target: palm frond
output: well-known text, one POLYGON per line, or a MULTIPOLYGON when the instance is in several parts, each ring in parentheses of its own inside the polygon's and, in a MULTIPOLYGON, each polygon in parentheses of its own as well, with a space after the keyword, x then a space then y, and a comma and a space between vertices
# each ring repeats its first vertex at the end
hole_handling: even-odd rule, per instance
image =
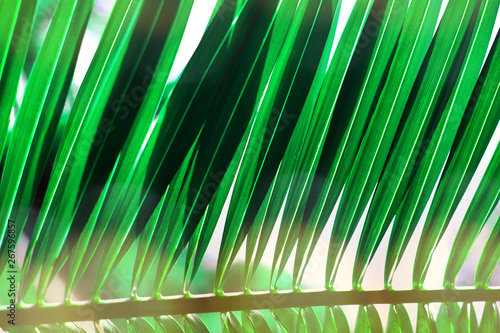
POLYGON ((1 319, 6 332, 331 332, 409 332, 500 331, 498 275, 500 252, 500 59, 499 26, 500 0, 358 0, 354 2, 333 0, 115 0, 0 0, 0 219, 1 319), (94 53, 88 49, 90 36, 99 36, 94 53))

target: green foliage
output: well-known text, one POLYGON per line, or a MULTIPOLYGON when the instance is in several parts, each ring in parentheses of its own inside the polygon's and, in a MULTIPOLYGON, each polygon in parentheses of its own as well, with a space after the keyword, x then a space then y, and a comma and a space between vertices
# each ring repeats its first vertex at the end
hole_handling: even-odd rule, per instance
MULTIPOLYGON (((102 0, 0 0, 0 273, 16 270, 16 300, 19 312, 17 325, 5 328, 15 332, 82 332, 79 321, 93 322, 95 332, 383 332, 477 332, 499 331, 498 290, 487 290, 500 258, 500 220, 495 212, 500 202, 500 146, 495 132, 500 122, 500 43, 495 21, 499 12, 500 0, 450 0, 444 9, 442 0, 356 0, 344 26, 342 10, 349 2, 336 0, 217 0, 192 57, 184 60, 183 45, 195 39, 191 28, 200 0, 117 0, 103 22, 97 23, 102 0), (423 288, 436 250, 450 225, 459 225, 445 269, 442 293, 451 292, 454 298, 427 299, 438 292, 423 288), (410 291, 393 292, 395 274, 414 237, 418 237, 410 291), (325 268, 324 291, 331 296, 331 304, 310 290, 305 271, 319 262, 314 253, 321 247, 326 251, 319 264, 325 268), (455 286, 473 247, 482 247, 472 291, 462 293, 455 286), (377 269, 386 289, 370 295, 362 289, 370 265, 379 251, 385 251, 386 265, 377 269), (74 79, 86 54, 84 39, 97 27, 100 38, 81 84, 74 79), (341 263, 351 260, 354 265, 351 281, 354 293, 341 295, 336 281, 344 272, 341 263), (209 263, 212 245, 221 236, 217 259, 209 263), (354 259, 346 256, 351 239, 357 241, 354 259), (57 307, 48 307, 55 289, 61 301, 57 307), (477 242, 480 233, 491 235, 487 241, 477 242), (414 314, 405 303, 418 303, 414 314), (106 301, 127 298, 118 306, 106 301), (271 268, 264 264, 271 249, 271 268), (154 304, 167 304, 160 314, 154 304), (420 220, 423 226, 422 234, 415 234, 420 220), (323 246, 323 233, 328 233, 329 243, 323 246), (179 61, 188 62, 179 75, 179 61), (484 311, 478 311, 478 301, 484 302, 484 311), (20 263, 21 247, 28 246, 20 263), (440 303, 437 313, 429 303, 440 303)), ((2 294, 0 301, 7 306, 11 301, 2 294)))

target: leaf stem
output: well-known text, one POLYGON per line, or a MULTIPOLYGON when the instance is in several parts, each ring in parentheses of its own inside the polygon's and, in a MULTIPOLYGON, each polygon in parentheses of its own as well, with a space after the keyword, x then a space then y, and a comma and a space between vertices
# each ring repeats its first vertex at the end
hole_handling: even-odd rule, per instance
MULTIPOLYGON (((161 299, 151 299, 136 300, 126 299, 114 301, 104 301, 100 303, 88 302, 76 304, 41 307, 35 305, 29 308, 17 308, 16 326, 85 321, 96 321, 102 319, 145 317, 152 317, 164 315, 177 315, 195 313, 224 312, 246 310, 286 308, 302 308, 316 306, 379 304, 423 303, 448 302, 473 302, 480 301, 495 302, 500 301, 500 289, 477 289, 410 290, 344 291, 329 291, 325 290, 305 292, 262 293, 246 294, 241 293, 218 296, 211 294, 195 296, 188 298, 178 296, 161 299)), ((4 318, 9 311, 0 311, 0 317, 4 318)))

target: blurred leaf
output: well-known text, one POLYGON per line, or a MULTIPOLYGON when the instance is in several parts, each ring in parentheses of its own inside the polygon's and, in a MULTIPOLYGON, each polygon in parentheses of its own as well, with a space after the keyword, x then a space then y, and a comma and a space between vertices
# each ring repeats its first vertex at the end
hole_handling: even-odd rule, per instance
POLYGON ((184 331, 181 325, 171 316, 161 316, 155 318, 156 325, 155 326, 155 331, 160 332, 163 330, 163 332, 168 333, 172 332, 173 333, 183 333, 184 331))
POLYGON ((495 303, 487 302, 485 305, 478 332, 480 333, 493 332, 497 332, 500 328, 500 321, 498 309, 497 305, 495 303))
MULTIPOLYGON (((402 118, 401 123, 404 127, 399 137, 394 143, 394 150, 387 158, 387 163, 382 173, 366 218, 358 248, 353 279, 354 284, 360 285, 367 266, 394 216, 395 211, 401 202, 411 179, 411 173, 418 162, 419 145, 424 141, 423 137, 428 128, 432 118, 439 110, 439 98, 446 86, 450 80, 449 75, 460 61, 456 61, 460 52, 460 48, 477 1, 458 1, 455 5, 447 7, 425 59, 419 74, 423 78, 417 80, 412 93, 416 95, 413 101, 411 95, 405 110, 408 114, 407 119, 402 118)), ((374 180, 379 179, 376 175, 374 180)))
POLYGON ((271 311, 273 315, 276 319, 280 327, 286 332, 294 332, 297 326, 298 318, 299 317, 298 313, 295 309, 289 308, 285 308, 281 309, 275 309, 271 311))
POLYGON ((208 329, 203 322, 197 315, 193 314, 189 314, 183 317, 185 325, 185 329, 188 333, 189 332, 210 333, 208 329))
MULTIPOLYGON (((493 26, 492 12, 498 12, 500 1, 488 1, 487 3, 482 2, 464 63, 442 116, 433 135, 422 161, 410 186, 406 197, 401 206, 402 215, 396 217, 396 221, 418 221, 437 181, 446 159, 446 154, 451 148, 466 107, 478 78, 484 61, 493 26)), ((416 257, 413 278, 414 285, 422 285, 430 259, 430 255, 436 247, 445 220, 439 219, 435 220, 431 211, 428 216, 422 234, 419 244, 416 257)))
POLYGON ((249 319, 252 325, 255 332, 269 333, 272 332, 272 331, 267 322, 260 312, 258 311, 251 311, 246 314, 246 315, 249 319))
POLYGON ((460 309, 457 303, 442 303, 439 309, 438 315, 436 319, 436 326, 439 332, 447 332, 454 333, 455 324, 457 321, 460 313, 460 309))
POLYGON ((494 272, 500 259, 500 216, 497 220, 488 240, 482 251, 481 257, 480 257, 475 276, 475 285, 478 287, 486 287, 494 272))
POLYGON ((226 315, 228 325, 230 333, 239 333, 243 332, 243 329, 240 322, 236 316, 232 312, 228 312, 226 315))
POLYGON ((304 310, 304 315, 306 326, 308 332, 321 332, 321 325, 318 317, 314 309, 309 307, 304 310))
POLYGON ((438 17, 441 1, 430 0, 430 1, 411 2, 401 33, 398 45, 385 84, 370 122, 345 185, 334 223, 327 262, 327 283, 330 288, 333 284, 339 262, 371 195, 378 180, 388 154, 406 103, 417 75, 426 53, 431 43, 434 30, 438 17))
POLYGON ((155 332, 154 328, 146 319, 142 318, 132 318, 128 320, 129 330, 133 333, 143 333, 155 332))
POLYGON ((357 333, 366 332, 370 332, 371 328, 369 317, 364 306, 360 305, 358 309, 358 315, 357 315, 355 327, 354 332, 357 333))
POLYGON ((500 185, 498 181, 500 173, 500 148, 497 148, 484 175, 464 218, 454 242, 449 259, 447 269, 445 275, 445 284, 453 284, 473 244, 490 215, 500 200, 500 185))
POLYGON ((119 332, 118 328, 110 321, 108 320, 101 320, 103 321, 95 322, 94 324, 96 331, 96 332, 115 333, 119 332))

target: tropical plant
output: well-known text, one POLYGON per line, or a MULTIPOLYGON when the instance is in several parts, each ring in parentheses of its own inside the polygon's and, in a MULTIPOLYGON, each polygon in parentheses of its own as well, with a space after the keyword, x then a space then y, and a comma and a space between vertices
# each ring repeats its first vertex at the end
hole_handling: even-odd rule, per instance
POLYGON ((500 331, 497 281, 492 280, 500 255, 500 148, 497 128, 500 120, 500 49, 497 20, 500 0, 355 0, 214 0, 202 37, 191 57, 180 51, 197 37, 188 28, 196 20, 195 11, 206 7, 203 0, 115 0, 111 13, 100 18, 98 9, 113 2, 85 0, 0 0, 0 218, 0 268, 2 275, 0 325, 9 332, 84 332, 80 322, 92 322, 96 332, 205 332, 209 331, 250 332, 363 332, 500 331), (427 285, 436 260, 446 265, 439 289, 427 285), (323 289, 313 290, 312 264, 325 273, 323 289), (95 52, 85 49, 84 40, 93 34, 100 39, 95 52), (450 255, 436 249, 451 238, 450 255), (382 282, 379 289, 368 288, 376 275, 382 282), (403 290, 397 286, 398 274, 405 276, 403 290), (476 266, 469 253, 482 253, 476 266), (213 243, 221 247, 211 263, 213 243), (338 286, 341 279, 350 281, 348 288, 338 286), (89 62, 80 76, 81 62, 89 62))

